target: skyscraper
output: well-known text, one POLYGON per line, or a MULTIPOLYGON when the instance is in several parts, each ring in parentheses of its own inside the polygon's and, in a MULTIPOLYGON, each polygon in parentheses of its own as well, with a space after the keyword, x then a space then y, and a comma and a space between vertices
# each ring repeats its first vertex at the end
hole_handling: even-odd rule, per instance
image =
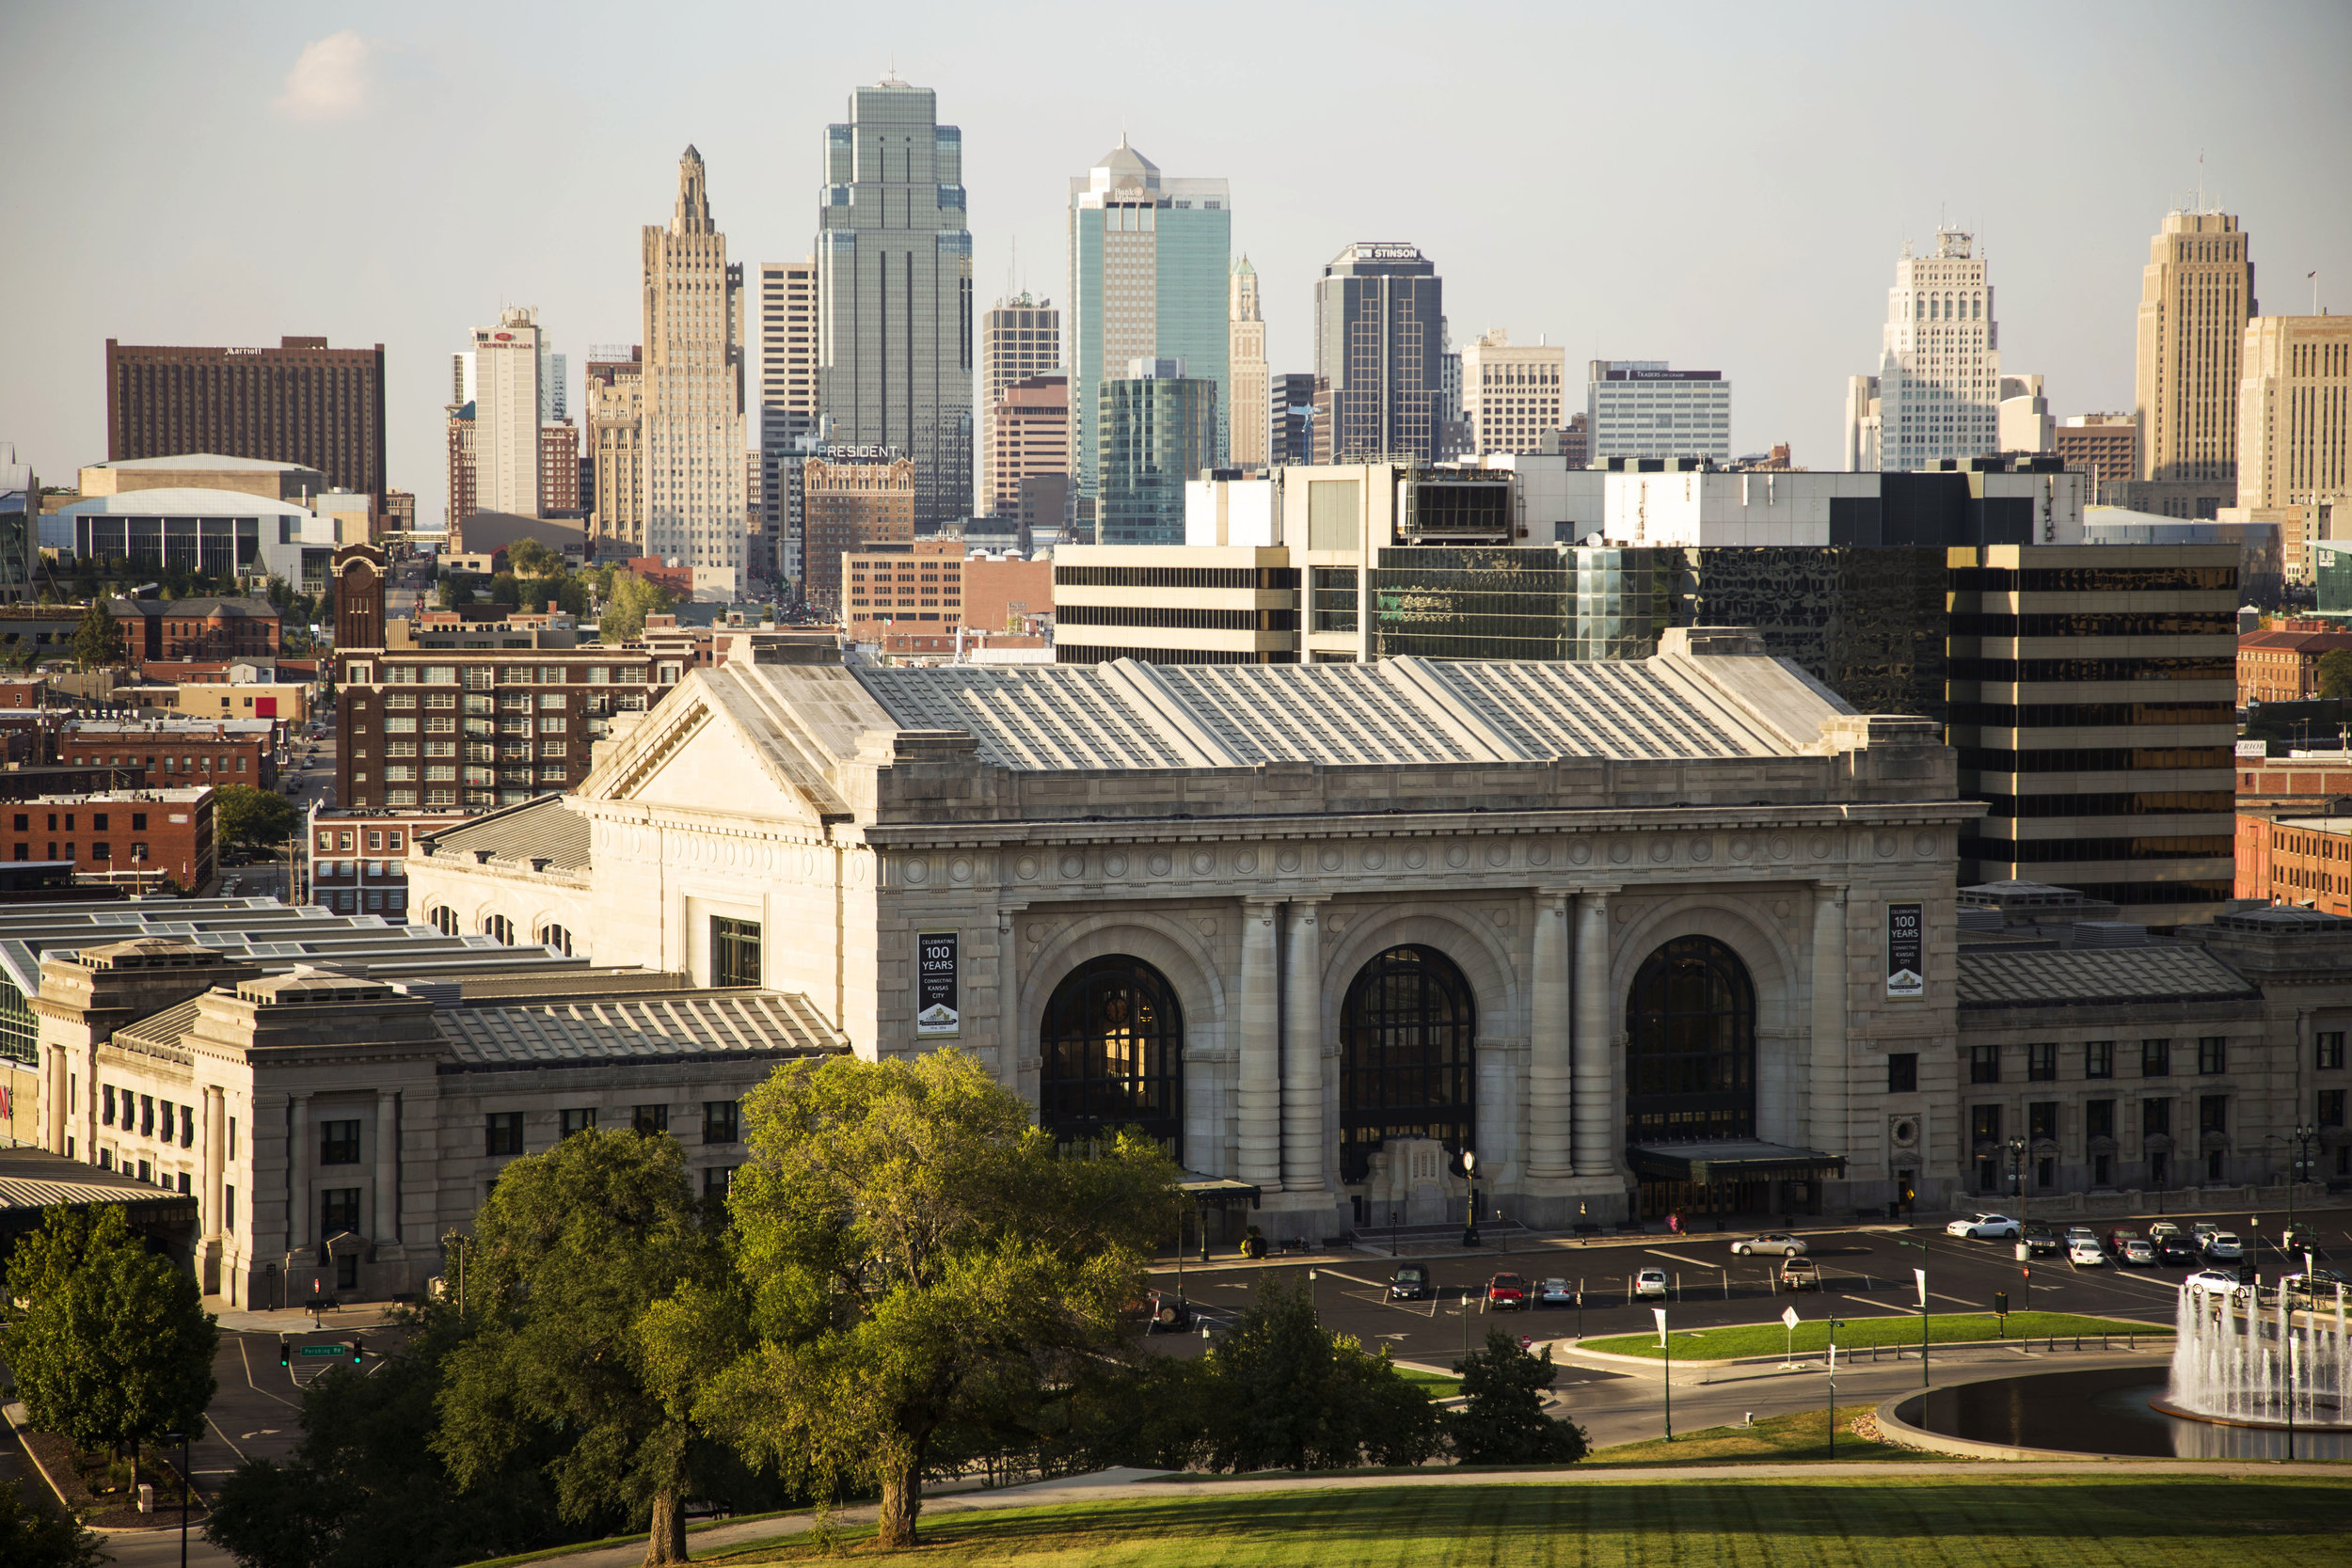
POLYGON ((1119 144, 1085 175, 1070 180, 1069 235, 1071 395, 1081 499, 1093 499, 1099 487, 1101 387, 1139 358, 1184 359, 1190 378, 1216 384, 1218 424, 1211 467, 1228 451, 1226 418, 1231 399, 1229 273, 1231 217, 1228 182, 1221 179, 1164 179, 1157 166, 1131 147, 1123 134, 1119 144))
POLYGON ((643 230, 644 321, 643 351, 644 451, 647 553, 694 567, 729 574, 739 588, 746 562, 747 499, 745 492, 741 266, 727 262, 724 236, 712 225, 702 157, 691 145, 680 159, 678 190, 670 225, 643 230))
POLYGON ((610 345, 592 350, 586 368, 587 436, 594 489, 583 500, 590 513, 588 534, 591 550, 601 556, 642 556, 644 552, 644 399, 642 345, 610 345))
POLYGON ((375 495, 380 514, 387 491, 386 468, 385 348, 330 350, 325 337, 286 337, 276 346, 186 347, 106 344, 107 455, 109 461, 203 452, 303 465, 324 473, 331 486, 375 495))
MULTIPOLYGON (((1972 234, 1939 230, 1932 255, 1915 258, 1905 245, 1889 294, 1876 387, 1868 389, 1849 381, 1847 458, 1855 468, 1911 470, 1933 467, 1938 461, 1984 455, 1997 451, 2000 382, 1997 328, 1985 259, 1975 254, 1972 234)), ((1597 429, 1596 456, 1607 453, 1606 440, 1597 429)))
POLYGON ((1556 440, 1564 406, 1565 350, 1557 346, 1511 344, 1505 330, 1497 327, 1483 335, 1459 355, 1461 382, 1460 407, 1470 427, 1472 452, 1536 453, 1556 440))
POLYGON ((2140 479, 2155 481, 2220 481, 2234 478, 2238 454, 2236 436, 2241 357, 2247 323, 2258 310, 2248 239, 2233 214, 2176 210, 2168 214, 2152 243, 2138 313, 2135 410, 2140 428, 2140 479))
POLYGON ((1283 372, 1272 376, 1269 396, 1270 431, 1269 466, 1307 465, 1314 461, 1315 377, 1312 372, 1283 372))
MULTIPOLYGON (((1001 426, 1006 418, 1026 418, 1025 409, 1039 401, 1033 396, 1020 401, 1025 414, 1008 414, 1007 393, 1015 384, 1057 374, 1061 369, 1060 313, 1048 300, 1036 300, 1025 291, 1000 300, 982 316, 979 376, 982 480, 977 510, 987 515, 1009 515, 1018 511, 1020 473, 1028 470, 1008 461, 1008 432, 1001 426)), ((1054 400, 1066 405, 1066 394, 1054 400)))
POLYGON ((1268 365, 1265 356, 1265 335, 1257 276, 1245 253, 1234 261, 1230 287, 1230 334, 1229 365, 1231 401, 1228 418, 1228 464, 1245 469, 1258 469, 1268 466, 1271 432, 1268 365))
POLYGON ((1410 244, 1360 242, 1348 245, 1326 268, 1316 286, 1314 459, 1319 464, 1399 460, 1430 462, 1441 410, 1444 342, 1442 284, 1432 264, 1410 244))
POLYGON ((474 474, 473 509, 526 516, 540 515, 543 343, 534 307, 509 307, 501 309, 497 325, 473 329, 474 474))
POLYGON ((1099 389, 1099 499, 1097 544, 1126 546, 1180 546, 1184 544, 1185 483, 1215 465, 1216 383, 1189 376, 1184 360, 1153 357, 1131 361, 1122 376, 1104 381, 1099 389))
POLYGON ((799 261, 760 263, 757 269, 760 317, 758 531, 762 544, 756 574, 777 581, 802 579, 803 466, 820 437, 818 384, 818 277, 814 258, 799 261))
POLYGON ((2352 499, 2352 317, 2257 317, 2246 330, 2238 426, 2237 506, 2244 508, 2272 508, 2352 499))
POLYGON ((849 122, 829 125, 817 249, 818 271, 818 399, 836 445, 898 449, 914 463, 914 520, 919 527, 970 514, 972 489, 974 306, 960 128, 937 123, 936 93, 893 78, 852 93, 849 122))
POLYGON ((1067 377, 1057 374, 1024 378, 1006 386, 987 410, 991 445, 984 497, 990 517, 1020 517, 1025 483, 1036 480, 1057 479, 1064 481, 1060 492, 1066 499, 1070 466, 1068 388, 1067 377))

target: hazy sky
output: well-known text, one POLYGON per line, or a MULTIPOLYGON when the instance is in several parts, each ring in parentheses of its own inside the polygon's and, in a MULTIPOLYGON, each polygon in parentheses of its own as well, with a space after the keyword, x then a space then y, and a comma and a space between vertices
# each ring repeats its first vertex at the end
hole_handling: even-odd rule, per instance
POLYGON ((1002 294, 1017 242, 1019 282, 1062 299, 1065 185, 1127 132, 1168 174, 1230 179, 1236 242, 1261 273, 1273 370, 1308 370, 1312 279, 1349 240, 1409 240, 1437 261, 1457 344, 1491 325, 1567 346, 1572 384, 1589 356, 1663 358, 1733 378, 1735 451, 1789 440, 1802 466, 1836 463, 1846 375, 1871 371, 1899 245, 1929 240, 1941 217, 1975 231, 1990 255, 2005 371, 2043 372, 2056 413, 2129 406, 2139 274, 2159 218, 2197 185, 2249 230, 2265 311, 2307 312, 2316 268, 2324 305, 2352 309, 2352 4, 1694 6, 1291 4, 881 5, 124 4, 13 0, 0 9, 11 103, 0 121, 0 184, 11 219, 0 261, 0 434, 53 484, 104 455, 103 341, 257 345, 294 333, 389 349, 390 483, 419 493, 421 520, 445 516, 442 423, 450 355, 503 303, 536 304, 558 350, 638 340, 638 228, 668 219, 679 151, 692 141, 707 158, 713 215, 744 263, 809 252, 824 126, 892 62, 962 128, 979 299, 1002 294))

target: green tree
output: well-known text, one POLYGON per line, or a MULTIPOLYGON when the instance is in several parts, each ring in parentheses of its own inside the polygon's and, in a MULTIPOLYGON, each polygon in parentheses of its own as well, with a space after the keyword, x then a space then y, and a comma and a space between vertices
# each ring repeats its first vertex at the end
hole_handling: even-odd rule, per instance
POLYGON ((1443 1437, 1438 1411, 1422 1389, 1402 1378, 1384 1348, 1368 1354, 1354 1337, 1331 1334, 1319 1324, 1308 1290, 1271 1275, 1263 1278, 1256 1299, 1222 1341, 1199 1364, 1209 1386, 1199 1406, 1206 1414, 1201 1464, 1214 1470, 1307 1469, 1417 1465, 1443 1450, 1443 1437))
POLYGON ((683 1512, 698 1430, 691 1417, 697 1334, 726 1315, 709 1306, 727 1297, 724 1246, 689 1191, 681 1148, 673 1137, 593 1129, 508 1164, 480 1214, 468 1254, 468 1307, 480 1320, 475 1336, 451 1354, 433 1446, 461 1487, 489 1484, 532 1440, 560 1431, 565 1446, 543 1465, 564 1518, 580 1523, 618 1509, 651 1521, 646 1563, 685 1562, 683 1512), (694 1303, 675 1315, 658 1360, 644 1329, 649 1310, 691 1289, 694 1303))
POLYGON ((72 650, 77 665, 85 671, 101 669, 124 662, 128 656, 121 626, 112 617, 104 600, 93 597, 73 634, 72 650))
POLYGON ((2316 669, 2319 679, 2318 695, 2323 698, 2339 699, 2352 698, 2352 650, 2339 649, 2323 655, 2318 661, 2316 669))
POLYGON ((563 559, 558 552, 532 537, 524 537, 507 550, 509 567, 516 578, 559 578, 564 572, 563 559))
POLYGON ((642 636, 646 615, 668 610, 676 601, 671 591, 634 573, 623 571, 612 574, 611 588, 599 618, 600 638, 605 644, 618 644, 642 636))
POLYGON ((1587 1450, 1585 1433, 1574 1423, 1551 1419, 1542 1409, 1542 1392, 1552 1385, 1555 1371, 1549 1345, 1538 1355, 1522 1349, 1510 1333, 1490 1329, 1484 1347, 1455 1364, 1454 1370, 1463 1378, 1464 1405, 1445 1419, 1457 1461, 1476 1465, 1566 1464, 1582 1458, 1587 1450))
POLYGON ((1063 1158, 1023 1104, 967 1055, 946 1049, 909 1061, 840 1057, 783 1068, 746 1101, 751 1161, 736 1171, 729 1202, 755 1344, 713 1380, 696 1408, 750 1458, 828 1494, 847 1481, 881 1491, 880 1545, 914 1546, 922 1474, 934 1437, 946 1423, 980 1419, 1017 1394, 1053 1385, 1122 1341, 1121 1307, 1139 1291, 1147 1248, 1171 1228, 1176 1168, 1155 1143, 1125 1133, 1094 1148, 1091 1158, 1063 1158))
POLYGON ((457 575, 443 575, 437 581, 436 589, 436 606, 440 610, 453 610, 470 601, 470 590, 462 584, 457 575))
POLYGON ((167 1432, 196 1430, 217 1389, 213 1366, 219 1334, 194 1277, 146 1248, 129 1230, 119 1208, 104 1205, 92 1212, 56 1207, 47 1212, 40 1228, 18 1243, 8 1271, 8 1296, 18 1304, 0 1334, 0 1346, 35 1428, 59 1433, 80 1448, 132 1451, 135 1481, 141 1446, 167 1432))
POLYGON ((214 797, 215 840, 219 844, 252 850, 270 850, 283 844, 295 828, 299 816, 292 803, 276 793, 246 784, 230 784, 216 786, 214 797))
POLYGON ((0 1562, 14 1568, 94 1568, 116 1560, 99 1550, 99 1539, 72 1518, 25 1499, 20 1482, 0 1483, 0 1562))

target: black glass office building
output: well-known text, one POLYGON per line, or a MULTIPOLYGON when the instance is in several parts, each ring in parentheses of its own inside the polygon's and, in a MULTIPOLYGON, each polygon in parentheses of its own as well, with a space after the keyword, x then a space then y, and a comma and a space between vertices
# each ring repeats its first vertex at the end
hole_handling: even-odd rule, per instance
POLYGON ((1655 653, 1659 631, 1668 625, 1684 551, 1673 548, 1438 546, 1381 549, 1371 576, 1379 656, 1461 659, 1543 660, 1639 659, 1655 653))

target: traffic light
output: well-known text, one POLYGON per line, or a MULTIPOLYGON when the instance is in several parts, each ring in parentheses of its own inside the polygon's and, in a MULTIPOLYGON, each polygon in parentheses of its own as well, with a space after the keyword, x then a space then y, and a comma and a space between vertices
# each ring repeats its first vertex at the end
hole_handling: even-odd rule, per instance
POLYGON ((356 1368, 360 1366, 363 1354, 363 1343, 356 1335, 350 1345, 350 1354, 351 1364, 356 1368))
POLYGON ((291 1369, 291 1352, 289 1343, 281 1334, 279 1344, 279 1358, 281 1369, 291 1369))

